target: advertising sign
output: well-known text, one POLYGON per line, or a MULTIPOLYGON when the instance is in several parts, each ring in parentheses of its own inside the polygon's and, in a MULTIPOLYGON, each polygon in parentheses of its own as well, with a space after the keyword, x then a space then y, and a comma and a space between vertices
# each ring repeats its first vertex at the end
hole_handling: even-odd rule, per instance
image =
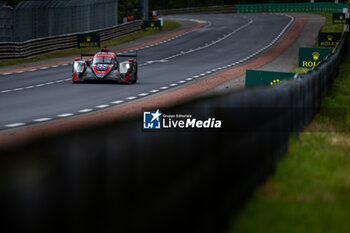
POLYGON ((154 30, 160 30, 162 29, 161 22, 160 20, 155 20, 157 21, 145 21, 143 22, 143 26, 145 31, 154 30))
POLYGON ((345 22, 345 14, 343 13, 333 13, 333 24, 344 24, 345 22))
POLYGON ((333 49, 331 48, 299 48, 299 67, 304 68, 308 68, 310 69, 314 67, 322 61, 326 59, 327 56, 331 54, 333 49))
POLYGON ((100 47, 100 36, 99 32, 94 32, 90 33, 82 34, 77 35, 77 47, 80 48, 81 48, 100 47))
POLYGON ((318 36, 318 45, 321 47, 336 47, 340 41, 341 39, 342 34, 340 33, 324 32, 320 32, 318 36))
POLYGON ((246 74, 245 87, 260 86, 274 86, 279 84, 282 80, 289 79, 294 77, 295 73, 279 72, 266 71, 252 70, 246 70, 246 74))

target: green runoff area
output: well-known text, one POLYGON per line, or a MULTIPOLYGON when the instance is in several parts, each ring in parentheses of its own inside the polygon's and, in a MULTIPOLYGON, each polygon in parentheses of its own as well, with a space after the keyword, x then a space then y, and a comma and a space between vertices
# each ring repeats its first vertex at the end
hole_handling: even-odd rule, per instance
MULTIPOLYGON (((30 58, 21 59, 7 60, 0 61, 0 66, 8 66, 28 63, 41 61, 49 59, 59 58, 69 56, 76 55, 80 55, 82 51, 81 49, 76 48, 74 49, 70 49, 53 53, 42 55, 30 58)), ((118 38, 107 42, 101 43, 101 47, 108 46, 106 47, 111 47, 115 46, 135 40, 153 34, 160 32, 156 30, 152 30, 150 31, 142 31, 138 32, 118 38)), ((179 23, 165 20, 162 29, 163 31, 168 30, 172 30, 180 27, 181 25, 179 23)), ((83 52, 93 52, 97 50, 95 47, 90 48, 83 48, 83 52)))
MULTIPOLYGON (((275 173, 264 185, 259 188, 238 215, 233 217, 228 233, 235 232, 246 233, 337 233, 350 232, 349 212, 350 208, 350 99, 350 37, 348 43, 345 55, 339 69, 339 74, 333 84, 332 88, 324 98, 319 112, 308 126, 298 135, 293 136, 290 140, 288 152, 278 163, 275 173), (339 115, 330 113, 345 110, 345 124, 339 123, 339 115)), ((326 17, 327 22, 322 31, 337 32, 343 30, 343 25, 332 25, 332 14, 321 14, 326 17)), ((301 68, 296 68, 292 72, 299 72, 301 68)))

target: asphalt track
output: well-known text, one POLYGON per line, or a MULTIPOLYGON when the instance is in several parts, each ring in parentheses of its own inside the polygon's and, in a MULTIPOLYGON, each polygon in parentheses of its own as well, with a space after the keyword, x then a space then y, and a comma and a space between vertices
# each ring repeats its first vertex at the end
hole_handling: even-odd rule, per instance
POLYGON ((294 21, 290 16, 267 14, 213 14, 209 15, 190 15, 176 16, 180 18, 196 19, 208 22, 207 26, 195 30, 161 43, 138 49, 139 75, 139 82, 134 85, 127 85, 104 83, 71 84, 71 65, 69 64, 52 67, 46 67, 29 71, 5 74, 0 75, 0 130, 5 130, 62 119, 113 107, 169 90, 188 83, 228 68, 232 68, 252 59, 273 46, 283 35, 294 21))

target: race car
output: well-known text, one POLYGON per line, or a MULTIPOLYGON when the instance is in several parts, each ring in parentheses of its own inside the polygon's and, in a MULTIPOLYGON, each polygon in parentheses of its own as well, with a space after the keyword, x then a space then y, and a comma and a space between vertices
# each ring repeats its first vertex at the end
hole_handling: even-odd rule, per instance
POLYGON ((78 83, 90 80, 93 81, 99 80, 100 81, 115 81, 119 83, 124 83, 131 84, 137 82, 137 54, 116 54, 111 52, 105 47, 99 52, 95 54, 81 54, 81 58, 76 58, 73 63, 72 70, 72 79, 73 83, 78 83), (117 59, 122 57, 130 59, 120 62, 117 59), (92 59, 88 59, 84 60, 83 57, 93 57, 92 59))

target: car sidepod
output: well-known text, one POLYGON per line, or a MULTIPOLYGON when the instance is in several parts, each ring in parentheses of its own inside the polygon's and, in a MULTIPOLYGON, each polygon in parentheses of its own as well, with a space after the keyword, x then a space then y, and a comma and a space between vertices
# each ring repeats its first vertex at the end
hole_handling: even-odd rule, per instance
POLYGON ((124 83, 132 84, 137 82, 137 63, 131 59, 130 60, 122 62, 120 62, 119 67, 120 74, 122 78, 124 83))
POLYGON ((84 61, 78 60, 80 61, 74 61, 72 67, 72 80, 74 83, 81 82, 81 81, 80 77, 86 72, 87 68, 86 62, 84 61))

